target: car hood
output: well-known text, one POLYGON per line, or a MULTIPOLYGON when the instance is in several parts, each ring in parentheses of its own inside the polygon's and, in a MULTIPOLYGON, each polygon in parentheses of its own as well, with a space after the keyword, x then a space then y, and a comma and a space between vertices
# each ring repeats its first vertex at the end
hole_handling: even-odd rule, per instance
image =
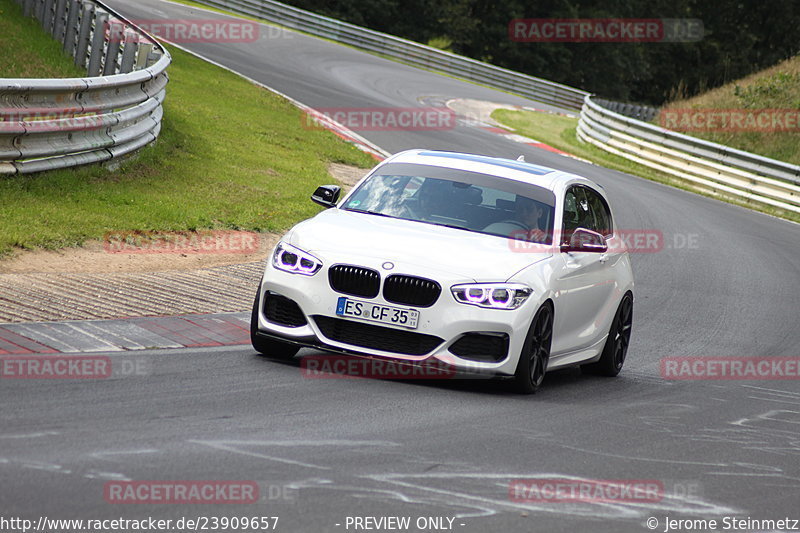
POLYGON ((387 261, 393 262, 400 269, 412 269, 421 273, 438 271, 469 280, 482 281, 504 281, 523 269, 552 255, 540 247, 534 251, 524 243, 505 238, 417 222, 331 208, 295 226, 284 238, 289 243, 316 255, 323 261, 344 262, 362 262, 379 265, 387 261))

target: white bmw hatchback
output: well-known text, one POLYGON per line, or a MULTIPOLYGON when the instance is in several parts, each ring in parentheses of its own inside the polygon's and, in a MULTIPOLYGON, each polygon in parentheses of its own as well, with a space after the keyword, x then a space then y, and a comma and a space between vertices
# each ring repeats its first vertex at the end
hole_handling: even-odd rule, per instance
POLYGON ((282 238, 269 259, 252 309, 251 340, 258 353, 291 358, 304 345, 356 356, 378 357, 414 364, 435 361, 467 374, 489 374, 510 377, 518 390, 529 393, 538 390, 547 371, 575 364, 592 373, 616 376, 623 366, 631 333, 634 282, 630 262, 602 187, 583 177, 519 161, 450 152, 411 150, 392 156, 376 166, 341 200, 339 186, 318 187, 311 199, 329 209, 295 226, 282 238))

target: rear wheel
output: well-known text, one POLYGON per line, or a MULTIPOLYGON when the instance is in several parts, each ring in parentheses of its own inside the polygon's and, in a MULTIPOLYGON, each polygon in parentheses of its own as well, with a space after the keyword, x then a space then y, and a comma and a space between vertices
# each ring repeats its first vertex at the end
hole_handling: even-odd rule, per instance
POLYGON ((518 392, 526 394, 535 393, 542 384, 549 360, 552 339, 553 317, 553 309, 547 302, 538 310, 533 319, 521 351, 514 379, 514 387, 518 392))
POLYGON ((598 362, 581 366, 581 370, 585 373, 600 375, 611 377, 617 376, 623 367, 626 356, 631 334, 633 311, 633 295, 628 291, 621 301, 611 326, 601 357, 598 362))
POLYGON ((291 359, 299 350, 299 346, 267 337, 261 337, 257 335, 258 327, 258 316, 260 305, 260 297, 261 291, 259 289, 256 295, 251 316, 250 331, 251 344, 256 351, 264 355, 285 359, 291 359))

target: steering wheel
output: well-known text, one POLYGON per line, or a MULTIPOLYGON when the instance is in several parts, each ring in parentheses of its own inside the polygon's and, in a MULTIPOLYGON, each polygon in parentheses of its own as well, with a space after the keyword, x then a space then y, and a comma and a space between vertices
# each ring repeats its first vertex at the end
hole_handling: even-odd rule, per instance
POLYGON ((517 220, 511 219, 507 220, 504 220, 500 223, 510 224, 515 226, 526 231, 528 231, 530 228, 521 222, 517 220))

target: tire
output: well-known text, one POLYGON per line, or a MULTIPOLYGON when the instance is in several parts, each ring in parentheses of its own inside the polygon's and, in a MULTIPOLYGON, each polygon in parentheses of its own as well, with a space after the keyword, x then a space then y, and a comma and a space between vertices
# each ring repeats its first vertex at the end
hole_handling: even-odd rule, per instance
POLYGON ((514 388, 518 393, 531 394, 536 392, 542 384, 549 360, 552 338, 553 318, 554 314, 553 309, 549 303, 545 303, 535 314, 521 351, 514 378, 514 388))
POLYGON ((266 337, 257 336, 258 326, 258 316, 260 304, 260 287, 255 297, 251 316, 250 331, 251 344, 255 350, 261 354, 282 359, 290 359, 299 351, 300 346, 266 337))
POLYGON ((619 305, 613 321, 601 356, 598 362, 581 366, 581 370, 585 373, 610 377, 614 377, 618 375, 624 364, 630 339, 633 315, 633 297, 629 291, 623 297, 619 305))

